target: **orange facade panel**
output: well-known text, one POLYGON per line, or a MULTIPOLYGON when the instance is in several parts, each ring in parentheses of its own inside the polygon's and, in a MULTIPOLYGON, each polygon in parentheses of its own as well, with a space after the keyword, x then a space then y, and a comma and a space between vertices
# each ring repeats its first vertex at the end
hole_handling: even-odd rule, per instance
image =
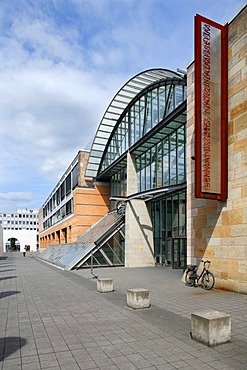
POLYGON ((75 242, 79 236, 87 230, 109 212, 110 201, 109 198, 109 185, 96 185, 91 188, 76 188, 73 193, 73 214, 46 230, 43 230, 40 234, 40 249, 44 249, 51 245, 75 242))

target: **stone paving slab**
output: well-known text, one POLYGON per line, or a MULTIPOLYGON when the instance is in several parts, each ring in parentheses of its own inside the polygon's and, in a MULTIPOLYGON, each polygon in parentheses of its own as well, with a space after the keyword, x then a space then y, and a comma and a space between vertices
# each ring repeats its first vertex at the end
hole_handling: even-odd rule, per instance
POLYGON ((247 296, 235 293, 216 290, 207 292, 199 288, 189 288, 181 282, 182 271, 165 267, 135 268, 100 268, 93 271, 97 276, 113 278, 115 292, 105 293, 97 292, 96 281, 89 270, 63 271, 35 259, 35 253, 28 254, 24 258, 20 252, 0 255, 0 369, 19 370, 54 369, 99 369, 103 370, 120 369, 156 369, 247 370, 247 296), (190 313, 205 309, 216 310, 232 315, 232 342, 211 348, 197 342, 190 338, 190 313), (131 288, 144 288, 150 290, 151 308, 135 310, 126 306, 126 291, 131 288))

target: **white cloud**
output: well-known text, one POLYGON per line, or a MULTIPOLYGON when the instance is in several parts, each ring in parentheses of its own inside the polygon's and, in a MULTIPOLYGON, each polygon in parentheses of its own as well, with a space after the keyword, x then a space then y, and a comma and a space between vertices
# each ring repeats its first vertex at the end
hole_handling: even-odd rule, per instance
POLYGON ((20 201, 28 201, 32 200, 32 194, 29 192, 10 192, 8 193, 0 193, 0 199, 6 200, 17 201, 17 200, 20 201))

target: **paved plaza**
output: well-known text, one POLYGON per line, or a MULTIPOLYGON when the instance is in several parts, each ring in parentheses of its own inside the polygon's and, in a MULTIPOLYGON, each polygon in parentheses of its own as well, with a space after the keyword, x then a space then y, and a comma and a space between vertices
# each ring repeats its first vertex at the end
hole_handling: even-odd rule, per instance
POLYGON ((90 369, 113 370, 151 369, 216 370, 247 370, 247 295, 217 290, 205 291, 200 288, 188 287, 181 282, 182 271, 163 267, 135 268, 94 268, 93 273, 101 278, 113 278, 114 292, 108 293, 98 293, 96 287, 96 280, 91 273, 91 269, 74 271, 63 271, 37 260, 35 253, 29 254, 24 258, 20 252, 0 255, 0 369, 21 370, 49 369, 58 370, 90 369), (190 318, 192 312, 215 310, 232 315, 232 342, 209 348, 203 344, 197 342, 190 337, 191 325, 190 318), (126 292, 128 288, 145 288, 150 290, 151 308, 134 310, 126 306, 126 292))

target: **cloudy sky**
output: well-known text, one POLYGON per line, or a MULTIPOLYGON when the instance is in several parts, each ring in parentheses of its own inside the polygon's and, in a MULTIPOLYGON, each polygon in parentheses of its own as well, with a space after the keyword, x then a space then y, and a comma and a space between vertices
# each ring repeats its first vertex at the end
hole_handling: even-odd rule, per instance
POLYGON ((174 70, 183 69, 193 60, 193 50, 194 16, 197 13, 223 24, 232 19, 245 3, 245 0, 0 0, 0 154, 0 211, 14 211, 18 209, 39 209, 80 149, 85 149, 93 138, 102 116, 113 96, 128 79, 145 69, 162 67, 174 70))

